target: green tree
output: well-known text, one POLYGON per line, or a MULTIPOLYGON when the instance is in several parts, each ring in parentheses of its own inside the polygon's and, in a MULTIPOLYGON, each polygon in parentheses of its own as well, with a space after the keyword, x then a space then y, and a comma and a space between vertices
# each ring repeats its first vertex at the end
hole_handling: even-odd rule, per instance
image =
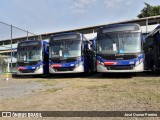
POLYGON ((145 5, 146 6, 142 9, 140 15, 139 13, 137 17, 139 18, 142 18, 147 17, 160 15, 160 5, 156 6, 149 5, 148 3, 144 3, 145 5))

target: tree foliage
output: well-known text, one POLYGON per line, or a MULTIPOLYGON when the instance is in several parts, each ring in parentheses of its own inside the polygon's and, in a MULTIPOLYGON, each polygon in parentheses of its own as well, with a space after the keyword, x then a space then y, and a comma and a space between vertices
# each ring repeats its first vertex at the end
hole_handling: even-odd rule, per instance
POLYGON ((139 18, 142 18, 147 17, 160 15, 160 5, 156 6, 153 6, 147 3, 143 3, 145 4, 145 7, 142 9, 140 15, 139 13, 137 17, 139 18))

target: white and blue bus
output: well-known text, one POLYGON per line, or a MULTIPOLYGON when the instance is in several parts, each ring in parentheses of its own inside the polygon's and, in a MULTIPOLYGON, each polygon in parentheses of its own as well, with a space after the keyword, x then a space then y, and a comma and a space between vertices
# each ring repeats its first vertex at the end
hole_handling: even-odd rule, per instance
POLYGON ((137 24, 116 24, 114 25, 108 25, 100 28, 97 34, 96 46, 97 50, 96 52, 97 62, 97 72, 105 73, 106 72, 142 72, 144 69, 144 57, 142 44, 143 44, 142 40, 142 36, 140 28, 141 27, 137 24))
POLYGON ((146 38, 144 42, 143 49, 144 49, 145 57, 145 70, 152 70, 154 72, 158 72, 156 71, 160 70, 160 25, 156 27, 146 38))
POLYGON ((49 72, 49 67, 48 69, 49 62, 48 43, 48 41, 47 40, 39 41, 32 40, 28 40, 19 43, 17 49, 17 75, 37 75, 48 74, 49 72))
POLYGON ((72 33, 63 33, 55 35, 54 35, 50 38, 49 47, 49 72, 50 74, 71 73, 81 73, 94 71, 96 68, 95 64, 93 67, 94 62, 96 65, 96 62, 94 58, 97 57, 94 55, 96 55, 95 51, 92 47, 92 42, 88 41, 83 34, 74 32, 70 32, 72 33))

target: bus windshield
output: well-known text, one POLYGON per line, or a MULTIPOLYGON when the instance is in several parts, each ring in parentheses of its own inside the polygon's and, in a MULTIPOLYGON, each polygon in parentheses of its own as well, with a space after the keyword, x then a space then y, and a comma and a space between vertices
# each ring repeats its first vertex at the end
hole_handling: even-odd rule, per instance
POLYGON ((120 53, 118 54, 129 53, 134 53, 141 52, 141 37, 140 33, 124 32, 126 33, 122 32, 117 33, 119 32, 115 33, 105 33, 105 35, 99 37, 99 39, 97 41, 97 53, 100 54, 113 54, 120 53))
POLYGON ((42 56, 41 47, 39 46, 27 46, 21 47, 22 46, 18 47, 18 61, 28 61, 26 62, 33 61, 42 60, 42 56))
POLYGON ((69 58, 70 57, 77 57, 81 56, 81 41, 79 40, 62 40, 64 41, 60 40, 56 40, 58 41, 53 41, 51 45, 50 46, 50 58, 57 57, 69 58))

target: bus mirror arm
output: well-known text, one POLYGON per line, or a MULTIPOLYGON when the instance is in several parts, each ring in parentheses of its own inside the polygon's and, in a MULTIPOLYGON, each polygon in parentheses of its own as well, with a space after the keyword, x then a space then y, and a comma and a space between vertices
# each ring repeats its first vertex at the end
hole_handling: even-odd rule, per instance
POLYGON ((48 44, 45 48, 45 53, 49 54, 49 46, 48 44))

